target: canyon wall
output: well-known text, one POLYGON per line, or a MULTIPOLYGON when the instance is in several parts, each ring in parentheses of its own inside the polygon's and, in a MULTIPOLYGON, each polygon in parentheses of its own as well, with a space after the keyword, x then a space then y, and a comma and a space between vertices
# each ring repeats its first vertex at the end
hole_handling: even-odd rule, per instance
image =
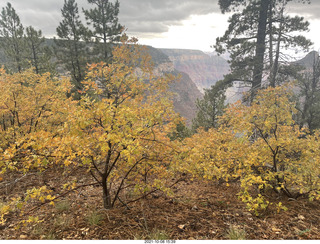
POLYGON ((173 62, 174 68, 179 71, 187 74, 196 85, 198 89, 202 92, 204 88, 209 88, 213 85, 219 80, 223 79, 223 76, 229 72, 229 65, 227 61, 223 58, 215 55, 210 55, 198 50, 171 49, 160 49, 163 53, 167 55, 169 59, 173 62))
POLYGON ((148 51, 151 56, 153 61, 155 65, 155 72, 159 75, 166 73, 170 73, 178 77, 170 85, 170 90, 173 94, 173 100, 175 111, 179 113, 182 117, 186 119, 186 124, 191 126, 192 120, 196 114, 196 100, 202 98, 203 94, 199 90, 192 79, 191 79, 187 73, 176 69, 174 63, 161 49, 157 49, 152 47, 148 47, 148 51))

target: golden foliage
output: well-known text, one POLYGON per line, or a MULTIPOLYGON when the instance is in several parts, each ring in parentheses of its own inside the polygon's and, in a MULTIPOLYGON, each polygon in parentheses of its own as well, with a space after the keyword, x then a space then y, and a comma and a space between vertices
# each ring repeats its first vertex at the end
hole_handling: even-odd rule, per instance
POLYGON ((118 198, 121 191, 129 185, 135 185, 135 189, 144 193, 155 188, 162 188, 166 181, 170 159, 173 155, 174 147, 167 135, 174 129, 179 118, 173 111, 173 106, 167 92, 168 83, 173 77, 158 77, 153 74, 153 69, 149 65, 150 61, 140 49, 138 45, 125 43, 115 48, 113 55, 114 62, 108 65, 102 63, 90 65, 85 82, 88 95, 84 96, 77 107, 70 113, 60 139, 61 143, 58 152, 62 154, 65 165, 74 164, 84 166, 103 187, 104 203, 106 208, 113 207, 118 198), (148 180, 151 175, 153 179, 148 180), (164 180, 159 181, 160 177, 164 180), (120 185, 115 186, 116 182, 120 185))
MULTIPOLYGON (((126 41, 115 47, 113 53, 113 62, 108 65, 103 63, 91 64, 84 83, 86 89, 80 101, 72 101, 67 95, 71 85, 67 79, 52 79, 50 74, 37 75, 31 69, 19 74, 8 75, 1 69, 0 84, 0 148, 1 152, 0 165, 0 176, 15 171, 25 175, 31 170, 38 172, 58 165, 66 170, 70 167, 85 169, 102 188, 104 206, 111 209, 118 200, 124 204, 134 199, 123 199, 122 190, 132 189, 136 194, 144 195, 156 189, 167 191, 170 165, 176 150, 174 145, 167 135, 173 131, 180 119, 173 110, 173 105, 167 90, 169 82, 175 77, 167 75, 161 77, 153 74, 153 67, 148 56, 143 48, 131 41, 126 41)), ((1 208, 0 216, 2 223, 10 210, 17 209, 22 214, 28 203, 37 201, 40 205, 46 203, 52 204, 61 195, 78 188, 77 182, 64 182, 60 189, 64 192, 52 192, 45 187, 28 189, 23 199, 13 199, 1 208)), ((77 176, 81 179, 82 175, 77 176)))
MULTIPOLYGON (((70 87, 68 79, 52 79, 49 73, 41 75, 35 74, 32 68, 21 73, 11 74, 6 74, 2 68, 0 74, 0 150, 1 154, 0 159, 0 178, 3 179, 4 175, 14 171, 22 174, 26 174, 31 170, 42 171, 55 162, 51 157, 51 148, 57 131, 62 128, 68 114, 68 108, 72 105, 72 101, 66 95, 70 87)), ((30 198, 34 199, 35 197, 42 202, 46 200, 50 201, 53 199, 43 187, 39 189, 28 190, 26 200, 14 199, 1 210, 1 221, 4 222, 4 215, 13 207, 21 210, 24 206, 25 202, 30 198)))
MULTIPOLYGON (((282 193, 292 198, 307 194, 311 199, 320 198, 319 133, 308 135, 305 130, 298 127, 292 117, 295 112, 294 104, 289 100, 290 94, 289 86, 264 89, 258 93, 250 107, 239 102, 230 106, 220 120, 221 126, 217 129, 212 129, 207 132, 201 130, 191 138, 185 140, 184 152, 181 156, 182 160, 181 167, 198 176, 210 179, 218 179, 223 178, 227 183, 231 180, 239 179, 241 184, 240 199, 247 203, 249 209, 257 212, 260 209, 266 209, 270 203, 265 197, 265 193, 270 189, 278 193, 282 193)), ((283 205, 279 203, 278 208, 284 209, 283 205)))

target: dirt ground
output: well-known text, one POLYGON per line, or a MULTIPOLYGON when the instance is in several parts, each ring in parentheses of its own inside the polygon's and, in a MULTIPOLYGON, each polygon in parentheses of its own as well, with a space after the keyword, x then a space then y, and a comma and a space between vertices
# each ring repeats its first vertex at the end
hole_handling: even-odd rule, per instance
POLYGON ((68 239, 79 240, 110 239, 114 240, 137 239, 201 240, 242 239, 277 240, 288 239, 293 240, 320 239, 320 203, 316 201, 310 202, 306 199, 291 200, 281 199, 283 203, 288 209, 277 214, 273 209, 269 209, 258 217, 248 212, 244 204, 237 198, 238 186, 234 184, 228 187, 222 184, 211 182, 184 180, 173 187, 174 194, 169 197, 160 192, 156 192, 141 200, 130 204, 129 209, 120 205, 114 209, 106 210, 102 208, 101 191, 99 187, 91 186, 74 193, 66 195, 64 199, 52 206, 45 204, 31 214, 39 217, 42 222, 16 228, 20 217, 10 216, 8 223, 0 228, 0 239, 68 239))

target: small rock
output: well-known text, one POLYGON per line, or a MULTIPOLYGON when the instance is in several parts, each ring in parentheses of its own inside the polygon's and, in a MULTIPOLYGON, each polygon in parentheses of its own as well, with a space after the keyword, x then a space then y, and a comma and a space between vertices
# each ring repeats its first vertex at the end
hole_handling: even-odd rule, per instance
POLYGON ((282 230, 274 227, 272 227, 272 231, 276 233, 277 234, 279 234, 281 231, 282 230))
POLYGON ((20 237, 18 238, 23 239, 27 239, 28 238, 27 235, 20 235, 20 237))
POLYGON ((185 228, 185 225, 178 225, 178 228, 182 230, 185 228))

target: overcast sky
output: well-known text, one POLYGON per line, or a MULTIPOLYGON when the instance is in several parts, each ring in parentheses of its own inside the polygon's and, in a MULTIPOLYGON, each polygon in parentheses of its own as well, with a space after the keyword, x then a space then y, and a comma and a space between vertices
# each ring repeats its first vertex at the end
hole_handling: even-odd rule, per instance
MULTIPOLYGON (((214 51, 210 46, 214 44, 216 37, 223 35, 227 27, 227 22, 229 15, 221 15, 217 0, 119 0, 120 4, 120 12, 119 17, 120 23, 127 28, 127 33, 135 36, 139 38, 141 44, 147 44, 155 47, 197 49, 205 51, 214 51)), ((38 29, 41 29, 44 35, 52 38, 55 34, 56 28, 61 20, 61 9, 65 0, 0 0, 0 8, 4 7, 8 1, 13 5, 21 19, 24 26, 31 25, 38 29)), ((320 50, 319 26, 320 26, 320 0, 311 0, 311 5, 298 3, 292 4, 288 10, 290 13, 303 15, 311 23, 310 28, 310 32, 305 35, 315 43, 314 50, 320 50)), ((87 9, 91 7, 87 4, 87 0, 76 0, 80 10, 83 7, 87 9)))

